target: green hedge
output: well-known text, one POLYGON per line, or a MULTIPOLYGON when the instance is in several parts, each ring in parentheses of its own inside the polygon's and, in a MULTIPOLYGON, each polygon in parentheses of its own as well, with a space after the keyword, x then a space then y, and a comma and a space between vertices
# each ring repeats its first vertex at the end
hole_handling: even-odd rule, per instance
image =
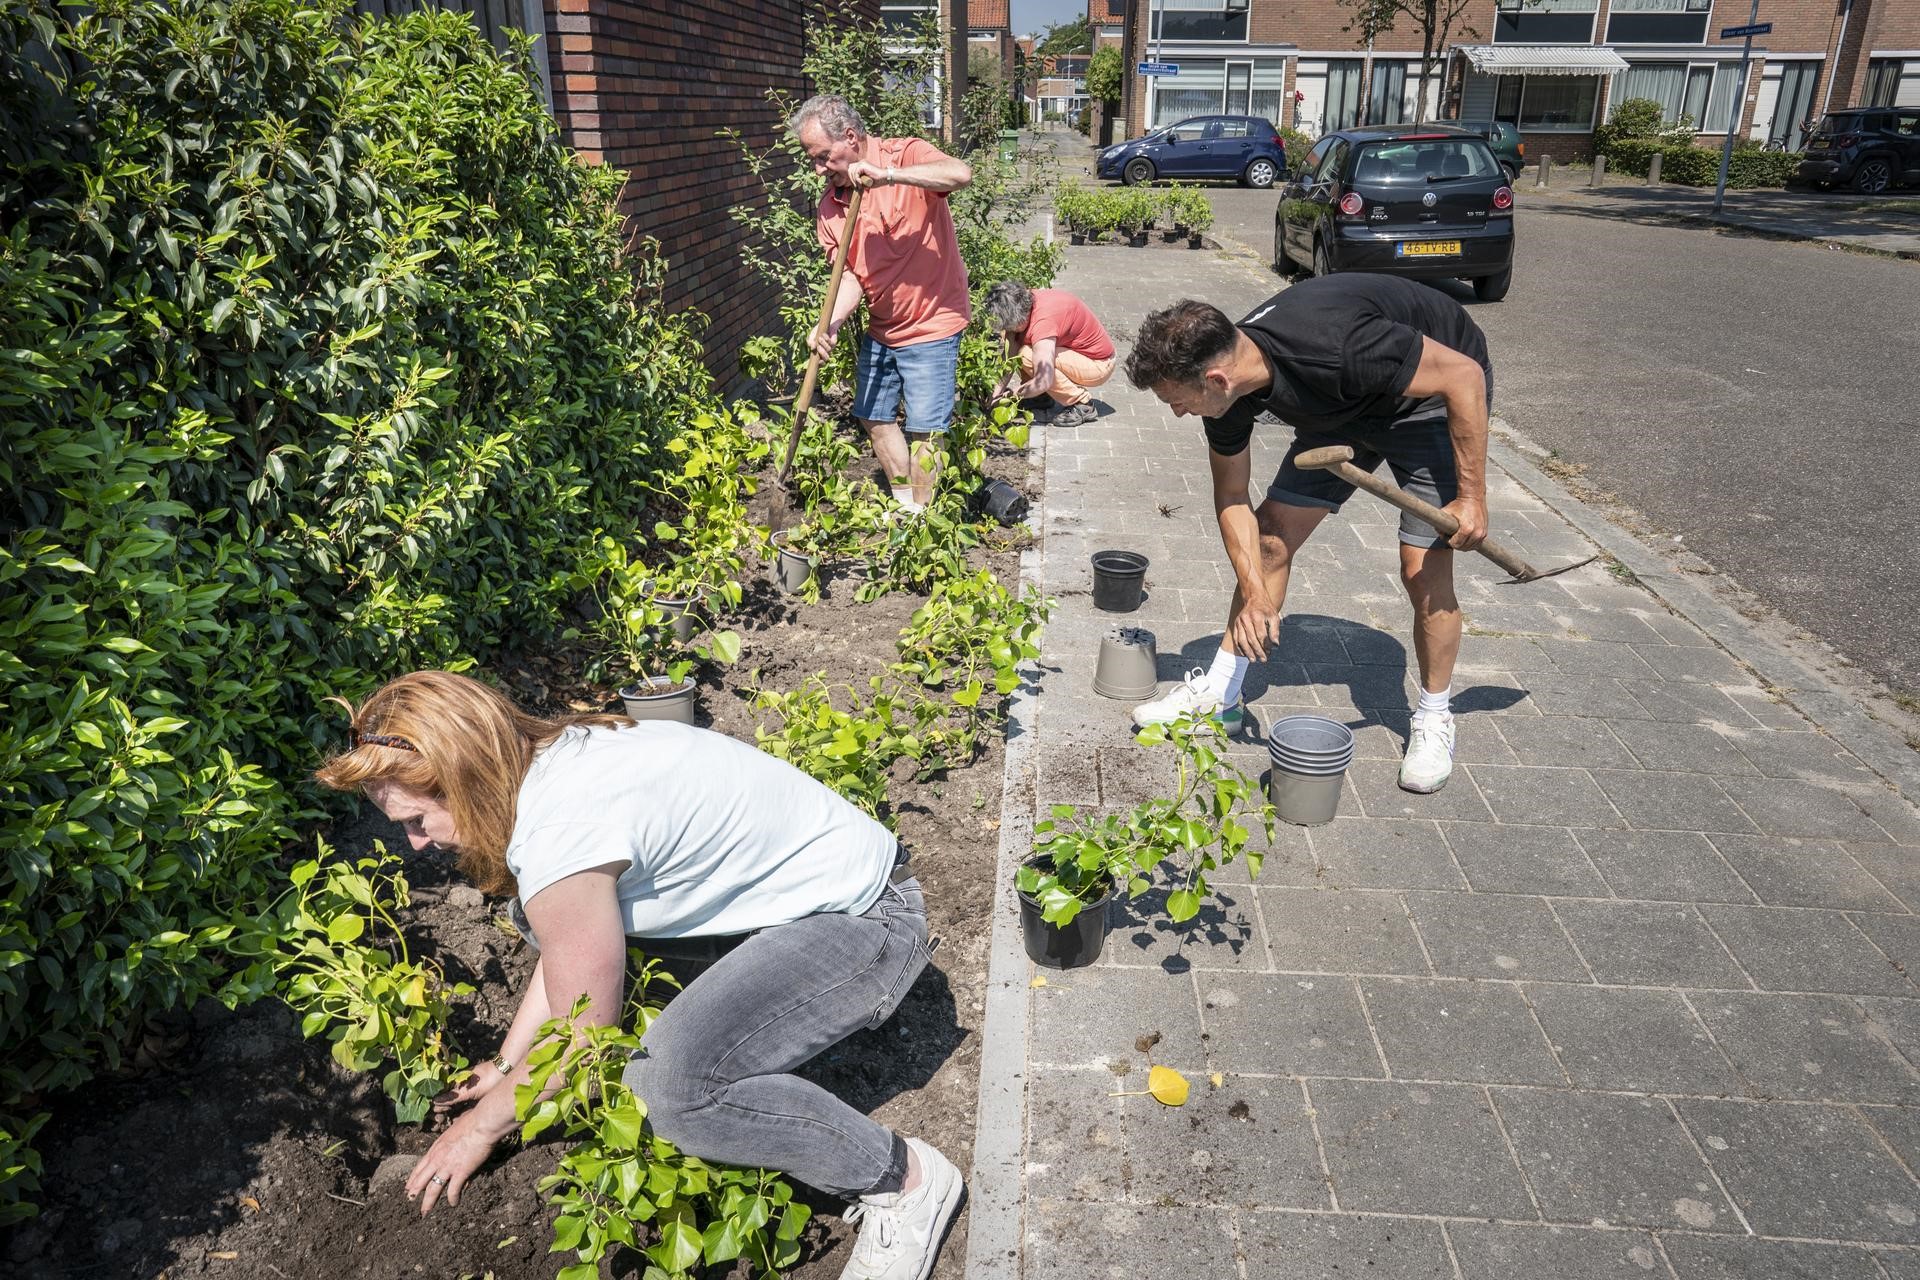
POLYGON ((269 863, 313 798, 296 784, 340 725, 321 703, 411 666, 457 665, 548 631, 598 527, 634 526, 658 442, 710 394, 687 326, 638 303, 616 206, 622 175, 575 163, 540 105, 523 48, 503 61, 460 14, 353 22, 347 0, 103 0, 90 18, 45 0, 0 0, 0 107, 12 122, 0 150, 0 1057, 0 1155, 32 1178, 12 1147, 37 1097, 114 1062, 150 1012, 196 999, 222 983, 222 918, 272 888, 269 863))
MULTIPOLYGON (((1722 150, 1653 138, 1629 138, 1612 141, 1605 151, 1610 169, 1646 177, 1654 153, 1662 155, 1661 181, 1697 186, 1716 185, 1722 150)), ((1732 188, 1782 187, 1795 174, 1801 158, 1798 154, 1774 152, 1736 146, 1729 164, 1728 186, 1732 188)))

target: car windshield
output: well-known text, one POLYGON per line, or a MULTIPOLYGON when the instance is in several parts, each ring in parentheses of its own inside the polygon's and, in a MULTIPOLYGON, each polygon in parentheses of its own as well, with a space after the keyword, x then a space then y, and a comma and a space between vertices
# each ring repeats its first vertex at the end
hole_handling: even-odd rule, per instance
POLYGON ((1467 138, 1382 140, 1365 144, 1358 151, 1352 182, 1381 185, 1419 185, 1498 176, 1501 171, 1483 142, 1467 138))

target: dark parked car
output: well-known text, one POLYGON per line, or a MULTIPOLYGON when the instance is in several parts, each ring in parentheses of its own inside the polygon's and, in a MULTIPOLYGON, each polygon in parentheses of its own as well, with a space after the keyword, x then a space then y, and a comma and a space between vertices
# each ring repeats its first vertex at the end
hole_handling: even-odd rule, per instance
POLYGON ((1320 275, 1342 270, 1376 271, 1421 279, 1470 278, 1481 301, 1498 301, 1510 288, 1514 247, 1513 190, 1484 138, 1453 126, 1405 125, 1342 130, 1323 136, 1300 164, 1298 174, 1282 191, 1275 214, 1274 267, 1286 276, 1303 266, 1320 275))
POLYGON ((1863 193, 1877 193, 1897 184, 1920 182, 1920 108, 1874 107, 1827 113, 1807 140, 1804 155, 1797 172, 1797 178, 1823 188, 1844 182, 1863 193))
POLYGON ((1515 125, 1506 121, 1449 121, 1445 122, 1425 122, 1429 127, 1462 128, 1486 139, 1495 157, 1505 172, 1510 184, 1524 166, 1525 146, 1515 125))
POLYGON ((1161 179, 1232 178, 1254 188, 1268 188, 1288 175, 1284 142, 1272 122, 1260 117, 1234 115, 1197 116, 1102 150, 1096 164, 1097 176, 1133 185, 1161 179))

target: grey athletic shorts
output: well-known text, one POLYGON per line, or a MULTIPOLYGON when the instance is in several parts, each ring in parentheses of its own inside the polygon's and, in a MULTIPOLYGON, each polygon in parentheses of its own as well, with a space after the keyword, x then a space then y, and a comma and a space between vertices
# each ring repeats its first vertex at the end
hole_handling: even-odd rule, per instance
MULTIPOLYGON (((1267 492, 1268 499, 1285 505, 1339 510, 1355 487, 1327 469, 1301 469, 1294 459, 1304 451, 1341 444, 1354 449, 1353 465, 1372 473, 1385 460, 1400 488, 1440 508, 1457 497, 1457 478, 1453 449, 1445 417, 1370 430, 1345 431, 1339 436, 1298 433, 1267 492)), ((1446 545, 1446 541, 1432 525, 1408 513, 1400 514, 1399 541, 1404 545, 1426 548, 1446 545)))

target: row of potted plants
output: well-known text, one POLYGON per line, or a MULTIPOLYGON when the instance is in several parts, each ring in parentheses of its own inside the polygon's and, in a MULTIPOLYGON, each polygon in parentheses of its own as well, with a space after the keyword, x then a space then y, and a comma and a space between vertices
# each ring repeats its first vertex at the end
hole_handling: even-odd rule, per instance
POLYGON ((1204 192, 1194 187, 1178 185, 1159 189, 1141 187, 1110 189, 1067 184, 1055 192, 1054 213, 1069 234, 1073 244, 1097 243, 1108 234, 1137 246, 1147 245, 1149 232, 1160 225, 1168 242, 1185 237, 1192 248, 1203 247, 1203 233, 1213 226, 1214 216, 1211 204, 1204 192))

